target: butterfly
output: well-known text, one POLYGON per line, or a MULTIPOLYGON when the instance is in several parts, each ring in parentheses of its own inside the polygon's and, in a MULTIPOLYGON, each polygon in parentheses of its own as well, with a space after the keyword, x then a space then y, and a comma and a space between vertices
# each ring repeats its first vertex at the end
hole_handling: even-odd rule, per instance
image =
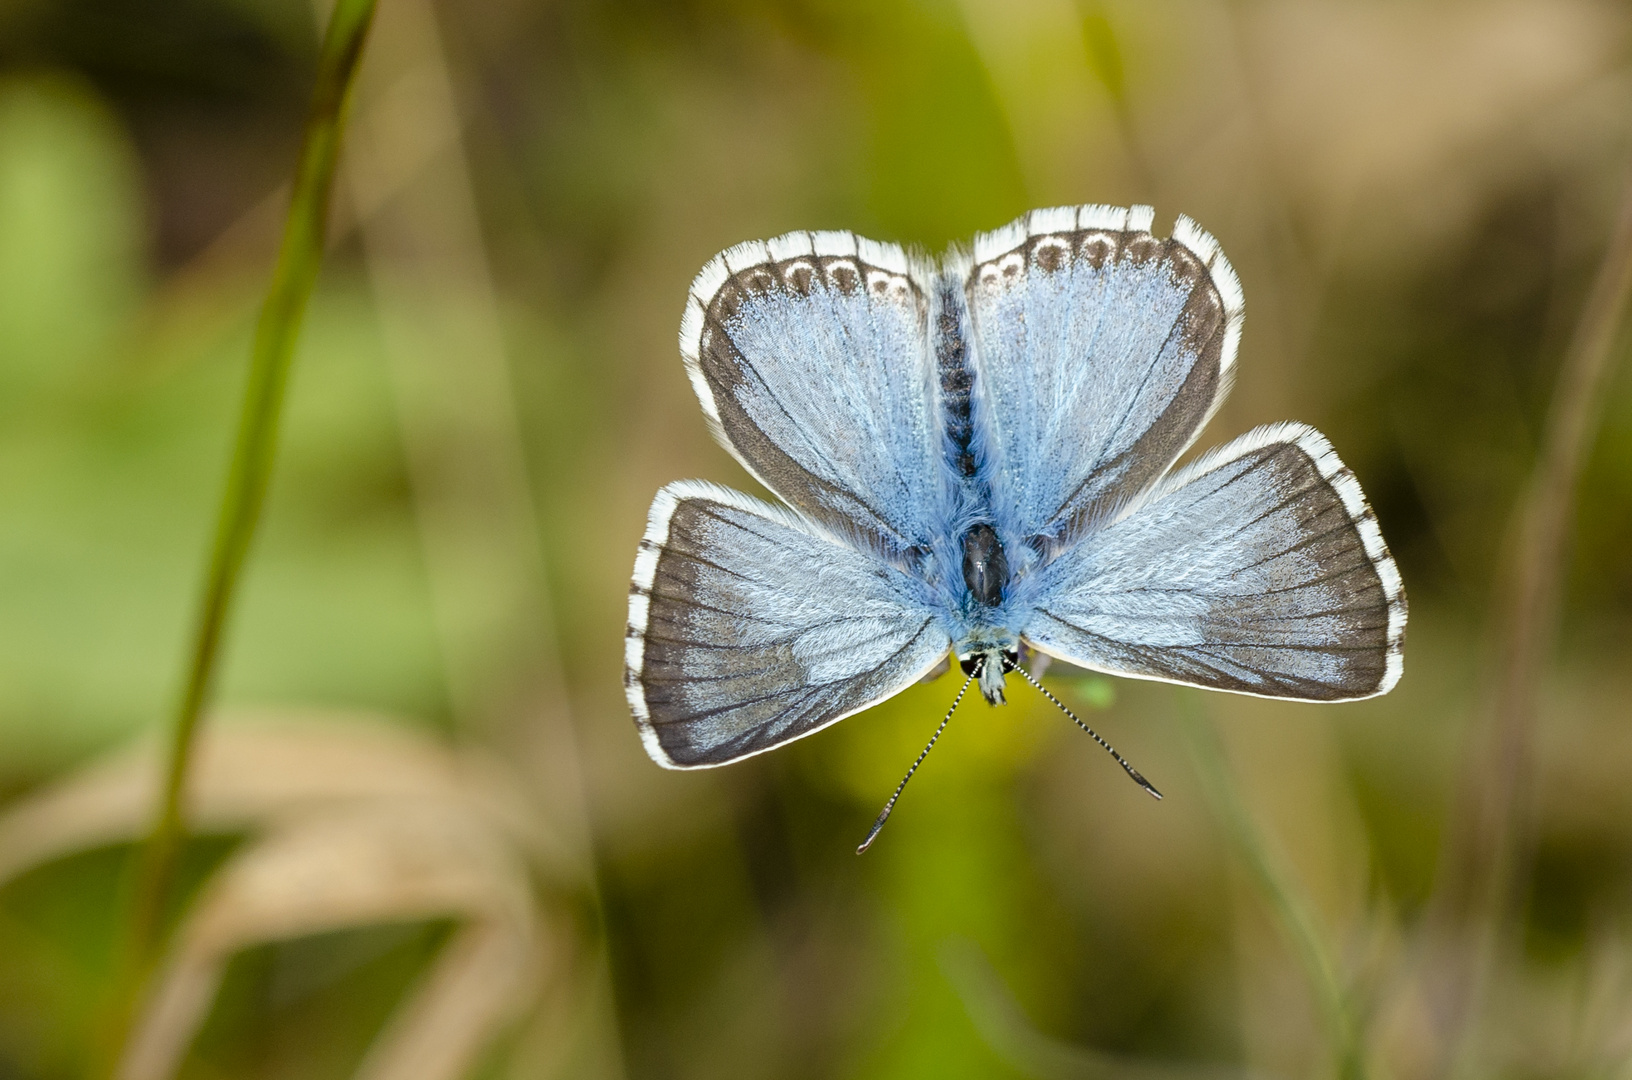
POLYGON ((1261 427, 1176 469, 1176 463, 1227 396, 1243 324, 1243 289, 1215 240, 1182 215, 1166 240, 1152 235, 1153 209, 1091 205, 1037 210, 934 261, 846 232, 797 232, 724 250, 696 275, 680 326, 680 353, 713 435, 782 505, 699 480, 671 483, 656 494, 634 564, 626 639, 626 694, 645 747, 657 764, 678 769, 724 765, 804 737, 893 696, 954 658, 990 704, 1003 702, 1008 675, 1035 653, 1099 672, 1276 698, 1334 703, 1387 693, 1402 675, 1406 604, 1400 576, 1357 481, 1318 431, 1292 422, 1261 427))

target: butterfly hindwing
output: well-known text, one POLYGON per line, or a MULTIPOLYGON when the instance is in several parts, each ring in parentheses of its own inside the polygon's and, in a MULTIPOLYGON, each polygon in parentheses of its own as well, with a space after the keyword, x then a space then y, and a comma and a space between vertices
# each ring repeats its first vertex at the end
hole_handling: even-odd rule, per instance
POLYGON ((942 519, 939 422, 934 401, 928 341, 928 301, 902 248, 842 233, 798 233, 730 249, 707 264, 692 287, 681 329, 681 350, 695 389, 717 438, 770 490, 838 535, 888 550, 909 548, 929 540, 942 519))
POLYGON ((937 665, 947 654, 950 639, 904 575, 869 554, 815 534, 793 514, 735 492, 702 482, 681 482, 662 489, 652 507, 631 588, 625 674, 628 697, 648 752, 661 764, 676 768, 721 765, 801 737, 899 692, 937 665))
POLYGON ((1062 544, 1112 513, 1160 477, 1187 448, 1228 391, 1242 320, 1242 297, 1237 279, 1212 238, 1181 216, 1170 240, 1152 237, 1150 207, 1083 206, 1034 211, 1006 228, 977 238, 966 285, 977 375, 977 421, 982 423, 994 514, 1016 533, 1062 544))
POLYGON ((1354 477, 1319 433, 1303 425, 1280 424, 1253 431, 1165 479, 1126 514, 1071 549, 1042 571, 1025 638, 1048 654, 1088 668, 1270 697, 1327 701, 1350 700, 1388 692, 1401 676, 1405 601, 1398 572, 1354 477))

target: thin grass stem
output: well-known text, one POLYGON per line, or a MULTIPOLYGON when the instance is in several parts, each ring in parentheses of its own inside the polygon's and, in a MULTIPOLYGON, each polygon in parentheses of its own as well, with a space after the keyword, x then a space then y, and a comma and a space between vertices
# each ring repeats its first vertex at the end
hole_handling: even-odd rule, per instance
POLYGON ((224 630, 266 496, 275 456, 278 429, 292 358, 322 258, 329 207, 349 96, 375 9, 375 0, 339 0, 331 14, 321 50, 313 95, 277 263, 255 333, 240 420, 186 663, 183 687, 172 724, 154 822, 138 864, 127 929, 126 989, 117 994, 116 1044, 122 1041, 138 991, 154 966, 186 836, 185 794, 202 715, 213 688, 224 630))
POLYGON ((1475 755, 1470 759, 1457 812, 1447 833, 1447 848, 1430 908, 1428 949, 1441 951, 1423 962, 1439 979, 1430 991, 1448 1021, 1444 1070, 1451 1075, 1474 1075, 1482 1066, 1474 1060, 1481 1010, 1503 931, 1517 903, 1517 885, 1529 864, 1531 776, 1539 683, 1557 635, 1576 493, 1599 423, 1632 288, 1632 179, 1629 175, 1613 233, 1579 317, 1559 371, 1536 462, 1515 512, 1514 528, 1498 580, 1493 687, 1475 755))
POLYGON ((1242 798, 1215 730, 1190 692, 1176 692, 1179 716, 1208 802, 1235 853, 1269 909, 1278 929, 1296 954, 1317 1001, 1327 1035, 1336 1075, 1343 1080, 1361 1080, 1366 1074, 1362 1032, 1340 978, 1338 966, 1328 948, 1312 906, 1295 875, 1266 838, 1242 798))

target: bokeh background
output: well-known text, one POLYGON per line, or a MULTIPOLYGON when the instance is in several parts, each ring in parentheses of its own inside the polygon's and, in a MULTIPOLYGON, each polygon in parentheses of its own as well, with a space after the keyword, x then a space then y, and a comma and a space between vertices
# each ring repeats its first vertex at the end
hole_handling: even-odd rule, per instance
MULTIPOLYGON (((327 262, 298 353, 275 483, 230 633, 168 965, 127 1077, 405 1078, 1632 1076, 1632 368, 1617 337, 1579 476, 1557 632, 1540 633, 1543 673, 1510 822, 1508 885, 1485 914, 1447 882, 1465 846, 1464 809, 1487 785, 1515 520, 1594 273, 1609 246, 1632 159, 1632 8, 1593 0, 605 0, 383 0, 359 84, 327 262), (1215 234, 1242 277, 1248 312, 1237 386, 1198 446, 1283 418, 1317 424, 1359 475, 1404 574, 1411 605, 1404 681, 1386 698, 1334 708, 1280 704, 1055 671, 1049 682, 1167 794, 1155 804, 1046 702, 1022 689, 1006 709, 966 704, 866 857, 853 849, 956 690, 949 676, 786 749, 718 772, 668 774, 645 757, 624 704, 620 666, 628 573, 652 492, 683 476, 756 487, 707 434, 674 345, 689 279, 719 248, 796 228, 842 228, 935 250, 1038 205, 1154 203, 1160 233, 1183 211, 1215 234)), ((95 1069, 119 953, 131 844, 150 816, 151 739, 173 710, 257 310, 268 276, 316 59, 318 14, 303 0, 14 0, 0 24, 0 1078, 70 1078, 95 1069)))

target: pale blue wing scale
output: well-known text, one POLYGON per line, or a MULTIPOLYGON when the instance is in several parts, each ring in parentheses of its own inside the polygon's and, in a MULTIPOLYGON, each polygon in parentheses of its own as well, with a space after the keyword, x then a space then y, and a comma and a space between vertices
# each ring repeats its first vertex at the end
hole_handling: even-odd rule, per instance
POLYGON ((704 266, 691 289, 679 341, 691 380, 716 437, 757 479, 804 515, 840 536, 890 553, 927 545, 944 526, 946 497, 928 337, 929 302, 919 282, 925 278, 900 248, 838 232, 793 234, 731 248, 704 266))
POLYGON ((999 528, 1053 552, 1110 516, 1161 477, 1193 440, 1228 393, 1243 317, 1241 286, 1214 239, 1181 216, 1169 240, 1152 236, 1150 207, 1081 206, 1034 211, 1006 228, 977 237, 965 285, 974 347, 976 436, 999 528))
POLYGON ((1398 572, 1356 480, 1318 431, 1284 423, 1256 430, 1166 478, 1120 517, 1069 549, 1027 584, 1025 640, 1052 656, 1092 669, 1262 696, 1322 701, 1352 700, 1388 692, 1401 677, 1406 604, 1398 572))
POLYGON ((951 638, 922 595, 923 586, 871 555, 818 535, 797 515, 727 489, 694 481, 673 484, 658 492, 637 557, 629 604, 625 677, 628 699, 647 750, 657 763, 674 769, 722 765, 799 738, 896 694, 937 666, 947 655, 951 638))

